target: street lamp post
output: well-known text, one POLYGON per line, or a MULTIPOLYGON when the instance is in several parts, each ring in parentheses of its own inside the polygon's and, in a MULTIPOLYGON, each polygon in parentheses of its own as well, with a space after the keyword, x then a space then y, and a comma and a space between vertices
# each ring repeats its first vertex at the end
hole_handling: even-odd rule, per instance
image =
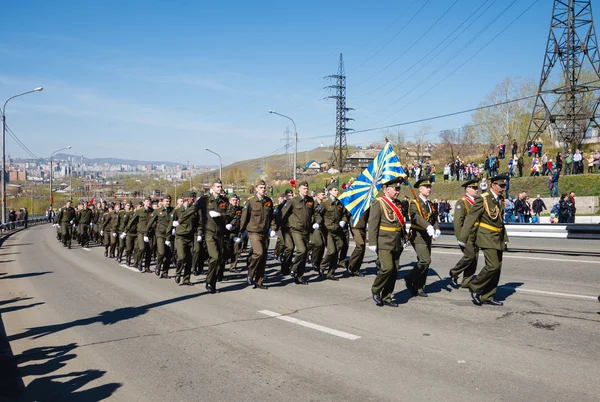
POLYGON ((222 163, 221 156, 217 153, 207 148, 205 150, 208 152, 212 153, 218 156, 220 165, 219 174, 219 179, 222 180, 222 163))
POLYGON ((19 94, 13 96, 7 99, 3 106, 1 118, 2 122, 2 195, 1 193, 2 201, 2 220, 1 218, 2 224, 6 224, 6 180, 5 176, 6 172, 5 145, 6 122, 6 118, 5 111, 7 103, 11 100, 15 98, 35 92, 39 92, 43 90, 42 86, 29 91, 19 94))
POLYGON ((55 151, 51 154, 50 161, 50 208, 52 208, 53 204, 53 194, 52 196, 53 189, 52 185, 53 171, 53 157, 55 153, 59 152, 64 150, 71 149, 71 145, 66 147, 62 148, 55 151))
POLYGON ((293 124, 294 128, 294 148, 293 169, 293 178, 295 182, 297 178, 296 165, 297 167, 297 143, 298 141, 296 125, 294 121, 291 117, 278 113, 272 110, 269 110, 268 112, 285 118, 290 120, 293 124))

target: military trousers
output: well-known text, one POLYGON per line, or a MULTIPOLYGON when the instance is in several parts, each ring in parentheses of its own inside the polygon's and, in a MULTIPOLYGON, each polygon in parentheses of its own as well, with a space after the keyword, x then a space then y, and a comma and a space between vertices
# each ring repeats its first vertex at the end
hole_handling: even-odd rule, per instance
POLYGON ((429 267, 431 263, 431 240, 424 242, 412 242, 412 245, 417 255, 417 263, 410 273, 406 276, 406 280, 412 281, 415 285, 417 289, 424 290, 428 274, 429 267))
POLYGON ((177 264, 176 275, 182 277, 184 282, 189 282, 191 273, 192 261, 192 249, 195 238, 192 236, 188 237, 176 236, 175 239, 176 246, 175 247, 177 254, 177 264))
POLYGON ((121 237, 121 233, 118 233, 118 238, 117 236, 118 242, 118 247, 117 256, 120 262, 121 258, 122 259, 126 246, 126 237, 122 238, 121 237))
POLYGON ((294 245, 295 243, 292 234, 292 232, 286 229, 281 231, 282 239, 282 244, 280 247, 281 271, 282 275, 290 275, 291 268, 294 252, 294 245))
POLYGON ((463 253, 463 257, 459 260, 454 268, 450 270, 450 275, 454 277, 458 277, 462 272, 463 276, 461 284, 461 288, 467 288, 469 283, 476 271, 478 260, 479 248, 473 243, 467 242, 465 246, 460 246, 461 250, 463 253))
POLYGON ((251 245, 252 253, 249 259, 248 270, 249 270, 248 274, 254 281, 257 285, 262 285, 264 280, 267 257, 269 240, 268 236, 260 233, 248 233, 249 241, 251 245))
POLYGON ((481 295, 481 300, 484 301, 491 300, 495 295, 500 278, 502 263, 503 251, 495 249, 482 249, 485 260, 485 265, 479 274, 467 285, 472 291, 481 295))
POLYGON ((135 259, 135 257, 137 234, 131 234, 127 233, 125 241, 126 245, 126 261, 127 265, 131 265, 131 258, 133 255, 135 259))
POLYGON ((165 241, 169 240, 170 238, 160 236, 156 236, 156 267, 161 273, 168 274, 170 266, 171 256, 171 248, 165 244, 165 241))
POLYGON ((222 238, 215 233, 207 233, 206 238, 206 243, 208 255, 208 271, 206 279, 206 283, 211 285, 215 289, 218 278, 220 268, 223 260, 223 243, 222 238))
POLYGON ((373 294, 377 294, 381 296, 382 300, 387 301, 392 301, 392 297, 394 290, 399 268, 399 261, 402 251, 384 250, 378 249, 378 258, 380 262, 380 267, 371 289, 373 294))
POLYGON ((341 248, 340 247, 339 258, 339 262, 341 263, 345 263, 346 259, 348 258, 349 242, 349 232, 347 231, 342 231, 344 232, 343 236, 344 242, 341 248))
POLYGON ((291 264, 290 271, 293 271, 298 279, 301 280, 304 274, 308 252, 309 234, 291 230, 291 236, 293 243, 291 250, 296 250, 296 254, 291 264))
POLYGON ((89 224, 79 224, 78 229, 80 232, 80 238, 79 240, 82 247, 89 247, 89 242, 90 238, 89 237, 90 233, 90 229, 89 224))
POLYGON ((64 245, 70 248, 71 246, 72 232, 73 228, 71 224, 67 223, 61 223, 60 226, 60 232, 62 241, 64 245))
POLYGON ((326 244, 326 234, 321 229, 317 229, 311 234, 310 239, 311 258, 312 264, 316 269, 320 268, 323 258, 325 250, 326 244))
POLYGON ((192 271, 199 271, 195 273, 200 273, 203 269, 204 262, 206 257, 205 242, 203 241, 198 242, 196 236, 192 249, 192 271))
POLYGON ((327 277, 333 277, 339 261, 340 252, 346 243, 347 243, 345 235, 342 233, 337 233, 332 231, 328 231, 327 240, 327 253, 324 258, 322 262, 320 267, 322 271, 327 271, 327 277))
POLYGON ((358 274, 360 270, 361 266, 363 262, 366 249, 366 230, 364 229, 352 228, 353 238, 354 236, 355 247, 350 257, 349 268, 352 274, 358 274))
POLYGON ((233 242, 233 252, 231 261, 230 270, 233 271, 237 270, 237 264, 241 253, 242 247, 242 241, 238 242, 233 242))
POLYGON ((137 267, 142 266, 146 269, 149 269, 150 267, 152 255, 152 238, 145 233, 137 233, 137 251, 135 260, 135 264, 137 267), (144 241, 144 237, 149 237, 147 242, 144 241))

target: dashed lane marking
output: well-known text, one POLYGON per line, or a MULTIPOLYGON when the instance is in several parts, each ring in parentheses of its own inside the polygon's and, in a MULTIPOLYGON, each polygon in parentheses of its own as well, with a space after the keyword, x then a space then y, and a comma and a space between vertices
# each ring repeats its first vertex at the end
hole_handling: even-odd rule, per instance
POLYGON ((507 286, 499 286, 499 287, 513 290, 517 292, 523 292, 527 293, 540 294, 552 296, 566 297, 583 299, 596 301, 598 299, 596 296, 592 296, 573 294, 556 292, 536 290, 532 289, 518 288, 507 286))
POLYGON ((323 326, 291 317, 287 316, 268 310, 261 310, 257 312, 262 314, 278 319, 312 329, 332 335, 336 336, 350 340, 356 340, 362 337, 355 335, 323 326))
POLYGON ((123 264, 119 264, 119 266, 127 269, 137 273, 141 273, 140 272, 137 268, 129 267, 127 265, 123 264))
POLYGON ((81 248, 84 250, 90 252, 91 250, 91 249, 83 247, 81 248))

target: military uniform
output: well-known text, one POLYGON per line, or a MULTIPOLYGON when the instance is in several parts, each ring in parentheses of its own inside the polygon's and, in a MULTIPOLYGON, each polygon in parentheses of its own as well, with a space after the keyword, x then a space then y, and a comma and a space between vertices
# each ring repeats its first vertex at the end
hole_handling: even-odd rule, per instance
POLYGON ((92 222, 93 216, 93 212, 87 206, 83 206, 85 207, 79 211, 78 224, 78 230, 80 234, 79 241, 82 247, 89 247, 90 235, 90 225, 92 222))
MULTIPOLYGON (((431 261, 431 249, 433 237, 439 236, 438 212, 432 202, 418 195, 416 199, 411 200, 409 206, 409 213, 411 220, 410 241, 417 255, 417 264, 405 278, 406 286, 413 295, 427 296, 424 290, 431 261), (433 233, 428 233, 427 229, 430 225, 433 229, 433 233)), ((430 177, 426 176, 415 183, 415 187, 426 186, 431 186, 430 177)))
POLYGON ((127 226, 130 227, 135 225, 137 233, 137 250, 134 263, 140 272, 144 271, 146 272, 150 272, 150 267, 152 252, 150 238, 152 234, 149 231, 148 224, 150 220, 153 209, 149 207, 142 206, 135 211, 127 226))
MULTIPOLYGON (((230 232, 230 243, 231 249, 230 260, 231 264, 229 268, 231 272, 238 272, 237 265, 240 254, 241 253, 242 243, 241 241, 243 236, 240 232, 241 218, 243 211, 243 207, 239 205, 235 206, 232 206, 233 212, 233 218, 231 222, 232 228, 230 232), (237 236, 239 239, 236 243, 235 239, 237 236)), ((273 209, 273 204, 271 199, 271 209, 273 209)))
POLYGON ((505 185, 509 174, 501 174, 490 179, 492 184, 489 190, 476 199, 474 204, 464 221, 463 228, 458 240, 463 243, 474 242, 483 252, 485 259, 485 266, 477 276, 468 284, 474 303, 479 305, 483 303, 497 305, 503 304, 494 299, 501 273, 503 251, 508 240, 503 218, 504 212, 503 200, 502 196, 493 194, 493 184, 505 185))
MULTIPOLYGON (((204 224, 206 220, 204 205, 202 198, 191 205, 175 208, 172 213, 172 219, 167 229, 167 233, 170 233, 173 228, 175 228, 175 249, 177 253, 177 266, 175 280, 178 284, 182 277, 181 285, 192 285, 190 280, 192 265, 192 251, 193 243, 197 241, 197 237, 199 233, 204 233, 204 224), (178 226, 173 225, 176 221, 178 226)), ((192 192, 183 192, 182 198, 194 198, 196 194, 192 192)))
MULTIPOLYGON (((324 254, 326 245, 327 231, 323 220, 324 208, 324 199, 322 203, 315 199, 315 208, 313 218, 313 229, 315 224, 319 225, 317 229, 314 229, 310 237, 310 242, 309 246, 312 264, 315 269, 320 273, 323 273, 320 269, 324 254)), ((325 192, 325 189, 317 189, 315 193, 325 192)))
POLYGON ((274 214, 274 205, 272 199, 266 195, 262 197, 255 195, 248 199, 242 211, 240 222, 240 232, 248 231, 248 238, 251 245, 252 252, 248 266, 248 280, 249 284, 254 283, 255 287, 264 288, 263 284, 265 272, 269 240, 269 232, 274 229, 275 225, 274 214))
POLYGON ((103 213, 101 221, 101 235, 103 238, 103 242, 105 250, 104 255, 106 257, 108 257, 109 250, 111 243, 111 230, 112 224, 111 222, 114 214, 111 206, 109 209, 103 213))
POLYGON ((367 237, 366 232, 366 222, 368 222, 370 213, 370 209, 367 209, 360 218, 355 225, 352 226, 352 232, 355 244, 355 248, 350 257, 348 269, 351 276, 365 276, 359 272, 364 258, 366 247, 366 241, 367 237))
MULTIPOLYGON (((469 241, 460 246, 463 256, 458 262, 454 268, 450 270, 449 274, 454 284, 458 284, 458 277, 463 273, 463 278, 459 287, 467 288, 472 276, 475 274, 478 262, 479 247, 472 242, 469 241)), ((464 221, 470 210, 474 204, 475 199, 465 194, 456 202, 453 222, 455 235, 458 240, 464 227, 464 221)), ((470 187, 478 189, 479 179, 474 179, 463 184, 462 187, 470 187)))
MULTIPOLYGON (((385 304, 397 306, 392 300, 399 267, 399 261, 404 245, 406 235, 405 222, 401 210, 401 204, 399 200, 390 198, 384 195, 375 199, 369 208, 368 225, 368 233, 369 247, 376 247, 377 255, 380 262, 380 268, 374 281, 371 290, 374 299, 378 306, 385 304)), ((401 178, 389 181, 385 186, 400 185, 401 178)))
POLYGON ((131 265, 131 259, 133 255, 134 259, 137 252, 137 225, 133 224, 130 224, 133 218, 136 213, 136 210, 144 207, 138 205, 138 207, 127 212, 126 217, 127 222, 124 230, 126 234, 125 243, 126 241, 126 265, 129 266, 131 265))
POLYGON ((72 232, 73 225, 75 224, 76 214, 76 210, 71 206, 64 206, 60 211, 57 220, 60 226, 61 238, 64 246, 70 248, 71 248, 72 232))
POLYGON ((168 278, 168 273, 170 265, 171 255, 171 251, 170 246, 164 243, 171 240, 171 231, 168 230, 171 223, 171 215, 174 208, 170 207, 160 206, 159 208, 154 210, 149 224, 154 227, 156 239, 156 265, 155 272, 157 276, 161 276, 164 278, 168 278))
MULTIPOLYGON (((286 244, 286 254, 290 259, 295 247, 296 255, 292 262, 290 271, 297 284, 308 284, 303 278, 306 263, 309 237, 312 230, 315 199, 308 195, 304 196, 298 195, 288 200, 282 211, 282 220, 289 228, 292 240, 291 244, 286 244)), ((308 186, 308 182, 302 182, 299 186, 308 186)))
POLYGON ((343 226, 348 225, 347 216, 345 212, 345 208, 338 199, 330 196, 323 202, 323 221, 327 231, 327 253, 321 264, 320 269, 323 271, 327 270, 327 278, 333 280, 337 280, 334 275, 340 259, 340 253, 345 248, 347 252, 347 240, 343 226))
POLYGON ((117 229, 118 241, 117 260, 120 264, 122 262, 123 254, 126 248, 126 227, 131 216, 126 209, 121 209, 118 214, 119 224, 117 229))

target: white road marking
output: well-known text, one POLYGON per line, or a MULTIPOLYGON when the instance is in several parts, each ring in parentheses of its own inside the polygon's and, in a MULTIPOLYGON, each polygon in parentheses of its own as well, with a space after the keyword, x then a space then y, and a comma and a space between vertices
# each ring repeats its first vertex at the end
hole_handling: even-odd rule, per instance
POLYGON ((301 320, 291 317, 282 315, 278 313, 267 310, 262 310, 257 312, 274 318, 276 318, 288 322, 296 324, 332 335, 351 340, 356 340, 362 337, 355 335, 316 324, 301 320))
POLYGON ((592 296, 573 294, 545 291, 530 289, 521 288, 517 288, 505 286, 499 286, 499 287, 513 290, 517 292, 523 292, 530 293, 547 295, 554 296, 577 298, 596 301, 598 299, 596 296, 592 296))
MULTIPOLYGON (((507 253, 503 253, 503 258, 523 259, 534 260, 546 261, 559 262, 566 262, 571 264, 576 263, 600 264, 600 259, 595 261, 589 260, 584 260, 570 259, 572 260, 564 259, 553 258, 533 257, 520 256, 508 255, 507 253)), ((435 251, 434 249, 433 253, 440 254, 448 254, 453 255, 462 256, 462 253, 453 252, 445 251, 435 251)))
POLYGON ((83 247, 81 248, 84 250, 90 252, 91 250, 91 249, 83 247))
POLYGON ((124 264, 120 264, 118 265, 124 268, 128 269, 137 273, 141 273, 140 272, 137 268, 129 267, 126 265, 124 264))

